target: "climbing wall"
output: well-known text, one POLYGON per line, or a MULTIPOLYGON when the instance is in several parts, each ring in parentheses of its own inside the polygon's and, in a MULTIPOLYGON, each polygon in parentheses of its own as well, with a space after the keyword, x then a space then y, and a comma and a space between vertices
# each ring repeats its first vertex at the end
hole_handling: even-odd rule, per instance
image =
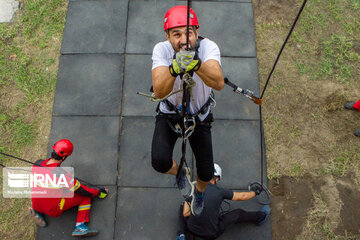
MULTIPOLYGON (((62 44, 58 77, 54 103, 52 125, 49 147, 56 141, 62 138, 69 138, 75 145, 73 155, 62 165, 74 167, 76 176, 94 184, 104 186, 111 190, 107 199, 94 201, 92 206, 90 227, 100 230, 99 235, 93 239, 150 240, 164 240, 175 239, 178 225, 178 208, 183 199, 174 184, 174 177, 157 173, 151 166, 151 141, 154 128, 156 104, 143 97, 136 95, 137 91, 148 92, 151 85, 151 55, 153 47, 157 42, 166 40, 163 30, 163 17, 168 9, 176 5, 186 5, 186 1, 164 0, 88 0, 70 1, 62 44)), ((258 106, 242 96, 234 94, 226 85, 223 90, 216 93, 217 106, 213 110, 215 121, 212 128, 213 138, 214 160, 222 167, 224 175, 221 186, 237 190, 246 190, 249 181, 260 181, 261 156, 260 151, 260 123, 258 106)), ((211 39, 217 43, 221 51, 223 72, 234 84, 259 92, 259 87, 254 30, 254 20, 251 0, 242 0, 216 1, 193 1, 192 6, 198 16, 200 25, 200 35, 211 39)), ((38 229, 37 239, 72 239, 71 234, 75 224, 77 209, 71 209, 59 218, 52 219, 48 218, 49 227, 38 229)), ((241 224, 231 227, 220 239, 254 239, 259 240, 271 239, 271 226, 269 221, 260 227, 249 224, 241 224)), ((246 202, 232 203, 231 208, 240 207, 250 211, 258 211, 261 207, 254 199, 246 202)), ((195 160, 189 146, 187 152, 187 161, 193 170, 193 178, 195 178, 195 160)), ((179 159, 181 155, 180 140, 174 149, 174 158, 179 159)))

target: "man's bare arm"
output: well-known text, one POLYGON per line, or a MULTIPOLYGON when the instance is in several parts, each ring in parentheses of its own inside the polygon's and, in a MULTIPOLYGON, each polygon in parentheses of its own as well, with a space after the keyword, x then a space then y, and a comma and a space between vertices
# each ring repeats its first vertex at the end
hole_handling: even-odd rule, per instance
MULTIPOLYGON (((216 60, 209 60, 204 63, 202 63, 200 69, 196 73, 204 82, 208 86, 216 90, 221 90, 224 85, 224 80, 221 68, 219 64, 216 60)), ((168 94, 173 90, 174 83, 176 78, 171 75, 168 67, 164 66, 160 66, 152 70, 152 79, 154 92, 156 97, 161 98, 165 97, 168 94)))
POLYGON ((218 61, 211 59, 203 63, 202 61, 202 63, 200 67, 196 73, 203 81, 206 85, 216 90, 221 90, 224 86, 224 79, 220 65, 218 61))
POLYGON ((250 199, 254 197, 255 197, 255 192, 251 191, 252 192, 235 192, 234 191, 232 200, 235 201, 245 201, 250 199))
POLYGON ((175 80, 176 78, 171 75, 169 71, 169 67, 164 66, 160 66, 152 70, 152 77, 153 89, 156 97, 158 98, 162 98, 169 94, 173 89, 175 80))

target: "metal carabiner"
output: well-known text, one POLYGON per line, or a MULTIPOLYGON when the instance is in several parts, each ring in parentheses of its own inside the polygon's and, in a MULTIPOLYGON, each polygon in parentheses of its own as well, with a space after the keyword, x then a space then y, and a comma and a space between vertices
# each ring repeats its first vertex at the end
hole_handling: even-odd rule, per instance
POLYGON ((196 124, 195 117, 191 116, 193 117, 186 117, 184 118, 184 122, 185 134, 184 139, 186 139, 191 136, 195 128, 196 124))

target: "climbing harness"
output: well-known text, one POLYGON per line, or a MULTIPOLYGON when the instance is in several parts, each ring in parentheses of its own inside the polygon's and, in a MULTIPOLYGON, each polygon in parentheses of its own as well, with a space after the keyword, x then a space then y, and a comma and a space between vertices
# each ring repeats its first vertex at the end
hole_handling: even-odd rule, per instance
POLYGON ((233 88, 234 92, 245 95, 247 97, 252 100, 255 104, 259 105, 260 127, 260 133, 261 139, 260 137, 261 155, 261 183, 255 182, 249 184, 249 190, 251 184, 257 184, 261 186, 262 190, 265 194, 261 194, 256 197, 258 203, 266 205, 266 204, 270 204, 271 200, 269 191, 264 184, 263 179, 263 168, 264 163, 263 142, 263 136, 262 113, 262 100, 270 79, 274 71, 279 59, 286 44, 291 35, 300 16, 306 4, 307 0, 304 0, 295 19, 287 36, 279 52, 271 70, 268 76, 263 90, 260 97, 256 96, 253 92, 247 89, 243 89, 237 86, 228 79, 226 77, 224 80, 226 84, 233 88))
MULTIPOLYGON (((56 171, 56 169, 52 169, 44 166, 42 166, 36 162, 35 163, 28 160, 23 159, 6 153, 0 152, 0 155, 3 155, 26 163, 37 166, 37 167, 41 167, 51 171, 52 172, 56 171)), ((95 187, 99 188, 99 186, 92 184, 86 181, 79 178, 77 178, 73 176, 68 176, 75 179, 81 182, 82 183, 95 187)), ((0 167, 1 166, 4 168, 11 169, 9 170, 13 169, 13 168, 5 166, 5 165, 0 163, 0 167)), ((26 171, 25 169, 24 171, 26 171)))

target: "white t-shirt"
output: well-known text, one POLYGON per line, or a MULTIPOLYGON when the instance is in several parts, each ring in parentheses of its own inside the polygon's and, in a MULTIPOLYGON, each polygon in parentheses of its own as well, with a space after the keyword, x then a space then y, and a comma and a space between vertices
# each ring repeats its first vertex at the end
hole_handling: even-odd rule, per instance
MULTIPOLYGON (((194 101, 191 100, 190 105, 190 114, 196 114, 207 101, 211 93, 211 88, 206 85, 195 72, 193 78, 196 83, 196 85, 192 88, 192 92, 194 101)), ((152 70, 160 66, 164 66, 168 67, 172 63, 174 52, 172 45, 167 41, 157 43, 153 49, 152 60, 152 70)), ((221 62, 220 51, 216 43, 206 38, 200 41, 200 46, 198 50, 199 57, 202 62, 212 59, 218 61, 221 66, 221 62)), ((167 98, 176 108, 180 107, 182 103, 182 97, 183 93, 180 92, 167 98)), ((176 91, 181 89, 181 81, 180 76, 177 76, 174 85, 172 92, 176 91)), ((173 111, 169 111, 165 103, 161 102, 160 105, 160 111, 164 113, 176 113, 173 111)), ((198 116, 201 121, 205 119, 211 109, 209 108, 208 112, 202 115, 200 113, 198 116)))

